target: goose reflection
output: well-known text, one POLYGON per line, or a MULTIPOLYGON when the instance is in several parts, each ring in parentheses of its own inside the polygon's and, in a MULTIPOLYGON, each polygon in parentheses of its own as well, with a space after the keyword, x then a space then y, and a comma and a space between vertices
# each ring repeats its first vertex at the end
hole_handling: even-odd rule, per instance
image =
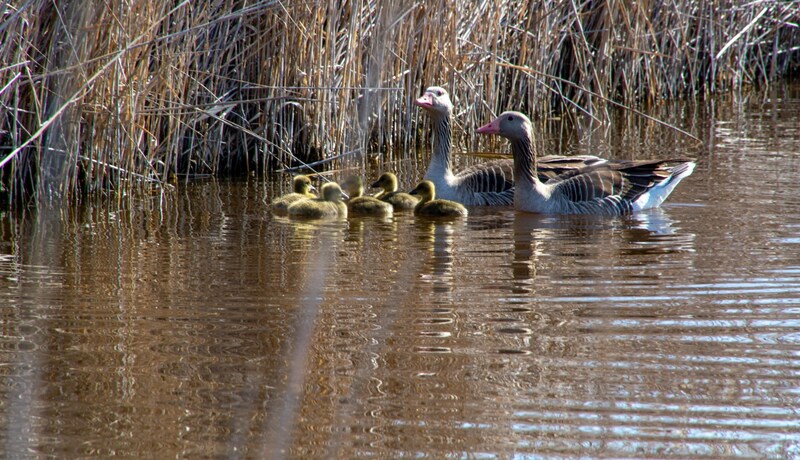
POLYGON ((541 247, 545 238, 538 238, 534 236, 544 216, 538 214, 524 213, 517 213, 513 225, 514 246, 513 253, 512 271, 514 280, 512 292, 516 294, 530 294, 533 290, 534 282, 536 275, 536 262, 542 254, 541 247))
POLYGON ((682 230, 679 225, 664 208, 656 208, 633 214, 625 218, 621 219, 623 231, 622 236, 627 244, 625 248, 621 250, 621 254, 630 255, 667 254, 682 252, 693 252, 696 235, 682 230))
POLYGON ((548 271, 548 276, 555 276, 560 271, 572 278, 610 276, 609 272, 602 274, 590 272, 581 261, 590 260, 604 260, 607 267, 633 264, 651 266, 658 264, 660 255, 694 251, 695 234, 682 231, 666 209, 656 208, 627 216, 610 218, 599 216, 551 216, 536 214, 516 213, 513 225, 514 239, 514 253, 512 269, 515 282, 513 292, 520 294, 529 293, 534 289, 537 270, 557 256, 567 263, 548 271), (631 260, 630 256, 640 256, 631 260))
POLYGON ((630 215, 629 219, 635 228, 644 230, 654 235, 668 235, 675 234, 678 230, 675 226, 675 222, 664 208, 660 207, 643 211, 630 215))

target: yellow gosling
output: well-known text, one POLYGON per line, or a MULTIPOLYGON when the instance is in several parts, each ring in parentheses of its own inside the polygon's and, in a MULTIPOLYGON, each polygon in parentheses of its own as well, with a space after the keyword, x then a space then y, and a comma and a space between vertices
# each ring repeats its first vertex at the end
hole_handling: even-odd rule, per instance
POLYGON ((342 185, 346 192, 351 197, 347 202, 348 212, 354 216, 380 216, 384 217, 393 215, 393 208, 391 204, 380 200, 374 197, 364 195, 364 186, 363 181, 360 177, 352 176, 345 180, 342 185))
POLYGON ((424 180, 415 189, 410 192, 411 195, 418 195, 421 199, 414 209, 414 214, 418 216, 445 217, 452 217, 467 216, 467 209, 461 204, 453 201, 445 200, 435 199, 435 187, 432 181, 424 180))
POLYGON ((272 211, 278 213, 286 213, 290 205, 300 200, 317 198, 311 191, 312 187, 311 181, 306 175, 296 175, 293 180, 293 192, 277 198, 272 201, 272 211))
POLYGON ((292 217, 319 218, 341 217, 346 218, 348 213, 347 206, 341 201, 342 197, 342 190, 338 184, 332 182, 322 185, 320 198, 301 200, 294 203, 288 207, 288 214, 292 217))
POLYGON ((382 189, 376 197, 382 201, 390 203, 395 210, 411 210, 418 204, 419 200, 415 197, 407 193, 398 191, 398 181, 396 175, 390 172, 386 172, 381 175, 376 182, 371 185, 372 188, 380 188, 382 189))

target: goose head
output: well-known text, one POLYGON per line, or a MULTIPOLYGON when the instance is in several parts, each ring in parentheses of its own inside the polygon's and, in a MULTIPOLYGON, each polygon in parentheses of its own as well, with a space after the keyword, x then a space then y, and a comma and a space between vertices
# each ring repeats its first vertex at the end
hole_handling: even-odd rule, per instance
POLYGON ((506 138, 510 140, 519 140, 531 137, 532 127, 531 123, 527 116, 519 112, 513 111, 506 111, 501 114, 491 122, 477 129, 476 133, 498 135, 506 138))
POLYGON ((321 195, 325 201, 330 201, 334 202, 341 201, 343 194, 341 187, 337 183, 333 182, 330 182, 323 185, 321 189, 321 195))
POLYGON ((431 115, 442 116, 452 114, 453 106, 448 93, 444 88, 436 86, 432 86, 427 88, 422 96, 414 101, 414 104, 422 108, 431 115))
POLYGON ((418 195, 420 198, 420 202, 425 202, 430 201, 435 199, 435 187, 434 183, 428 180, 424 180, 418 184, 409 194, 414 195, 418 195))
POLYGON ((381 175, 376 182, 371 185, 371 188, 380 188, 387 192, 392 192, 397 190, 398 186, 398 182, 397 178, 395 174, 390 172, 386 172, 381 175))

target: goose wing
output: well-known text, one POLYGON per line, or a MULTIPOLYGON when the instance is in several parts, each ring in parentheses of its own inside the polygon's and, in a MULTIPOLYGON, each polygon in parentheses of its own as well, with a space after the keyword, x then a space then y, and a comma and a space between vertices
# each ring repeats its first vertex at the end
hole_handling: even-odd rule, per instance
POLYGON ((621 161, 601 163, 589 166, 581 170, 568 172, 559 176, 558 181, 554 186, 554 194, 558 194, 570 201, 575 203, 599 200, 610 197, 614 197, 625 202, 633 202, 656 185, 668 179, 675 174, 691 160, 685 159, 669 159, 665 160, 621 161))
POLYGON ((459 172, 456 177, 462 186, 475 193, 501 193, 512 189, 514 184, 513 179, 513 160, 507 160, 495 160, 476 164, 468 167, 459 172))
POLYGON ((549 155, 537 159, 537 175, 540 181, 545 182, 566 174, 578 172, 588 167, 606 163, 607 160, 591 155, 561 156, 553 155, 549 155))

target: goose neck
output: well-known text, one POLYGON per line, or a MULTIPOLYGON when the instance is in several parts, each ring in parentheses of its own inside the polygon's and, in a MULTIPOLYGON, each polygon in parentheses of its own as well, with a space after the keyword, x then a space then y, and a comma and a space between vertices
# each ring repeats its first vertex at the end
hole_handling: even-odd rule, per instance
POLYGON ((432 120, 433 127, 432 153, 434 161, 439 162, 445 169, 449 170, 451 166, 451 154, 450 156, 452 134, 451 123, 451 116, 447 114, 432 120))
POLYGON ((521 139, 516 139, 511 142, 511 148, 514 160, 514 168, 515 180, 524 180, 531 183, 535 183, 539 182, 536 172, 537 167, 535 154, 532 148, 532 143, 530 137, 525 137, 521 139))

